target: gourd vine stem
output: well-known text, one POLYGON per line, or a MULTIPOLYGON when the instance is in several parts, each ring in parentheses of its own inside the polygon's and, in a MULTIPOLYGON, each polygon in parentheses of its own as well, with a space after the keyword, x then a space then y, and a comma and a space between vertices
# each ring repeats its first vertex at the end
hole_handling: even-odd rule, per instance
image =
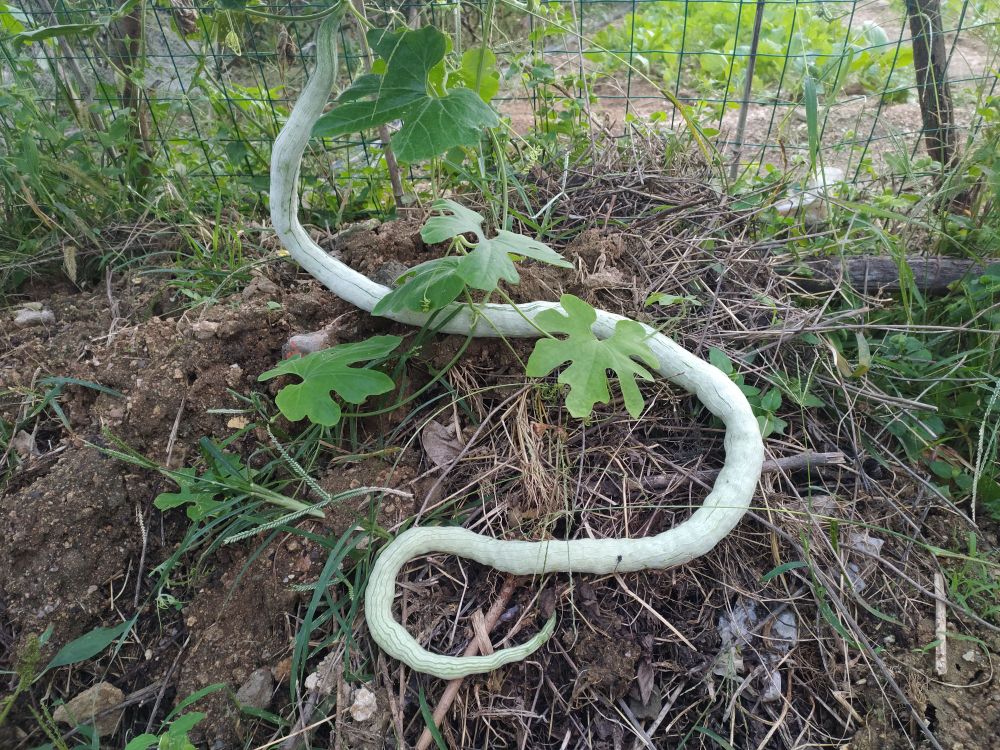
MULTIPOLYGON (((657 535, 635 539, 593 539, 529 541, 498 540, 455 527, 411 527, 385 546, 375 561, 367 586, 365 611, 370 633, 382 650, 418 671, 448 679, 489 671, 524 658, 539 648, 554 631, 554 617, 528 642, 484 656, 456 657, 433 654, 422 647, 392 616, 396 576, 409 559, 431 553, 455 554, 515 575, 539 575, 557 572, 607 574, 673 567, 707 553, 737 525, 747 511, 761 471, 763 446, 757 421, 742 391, 724 373, 645 324, 647 345, 658 361, 657 373, 696 396, 725 426, 725 461, 709 494, 688 520, 657 535)), ((336 32, 347 3, 342 1, 318 30, 316 68, 273 146, 271 166, 270 207, 273 227, 292 258, 339 297, 369 312, 390 290, 335 259, 316 244, 298 221, 298 179, 301 160, 315 123, 323 111, 337 76, 336 32)), ((457 302, 443 309, 453 315, 440 327, 441 332, 484 337, 539 337, 536 316, 547 310, 562 310, 560 303, 539 301, 516 305, 487 303, 473 307, 457 302)), ((610 338, 625 317, 597 309, 592 331, 600 339, 610 338)), ((419 326, 427 324, 429 314, 398 310, 385 316, 398 322, 419 326)))

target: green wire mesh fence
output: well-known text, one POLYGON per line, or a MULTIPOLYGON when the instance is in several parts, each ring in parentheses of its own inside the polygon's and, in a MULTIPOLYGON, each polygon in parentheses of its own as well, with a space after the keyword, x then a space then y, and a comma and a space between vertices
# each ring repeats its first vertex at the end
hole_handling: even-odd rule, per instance
MULTIPOLYGON (((841 169, 850 182, 899 177, 927 167, 910 19, 902 0, 563 0, 544 4, 482 1, 380 2, 365 9, 374 26, 434 24, 450 35, 457 52, 481 44, 485 32, 497 58, 500 83, 493 105, 505 117, 511 137, 554 138, 595 127, 624 138, 638 128, 677 132, 693 121, 735 171, 802 164, 817 147, 823 164, 841 169), (805 105, 807 79, 818 93, 812 116, 805 105), (678 117, 677 104, 686 108, 688 120, 678 117)), ((239 188, 258 195, 266 190, 269 148, 308 72, 323 3, 290 2, 247 5, 243 0, 218 0, 213 5, 171 0, 121 4, 114 0, 22 0, 0 6, 0 58, 4 85, 31 89, 38 111, 59 114, 67 128, 112 159, 124 159, 130 148, 145 152, 148 191, 239 188), (281 18, 245 13, 247 7, 281 18)), ((943 50, 958 143, 978 126, 980 106, 995 91, 1000 0, 941 0, 937 51, 943 50)), ((342 214, 347 204, 366 203, 376 210, 388 209, 392 197, 378 133, 360 133, 353 137, 317 142, 303 198, 342 214)), ((357 24, 348 20, 341 33, 344 85, 367 68, 357 24)), ((23 121, 0 109, 0 124, 8 150, 24 146, 23 121)), ((56 157, 64 146, 39 132, 34 146, 56 157)), ((938 0, 907 0, 910 13, 927 14, 938 0)))

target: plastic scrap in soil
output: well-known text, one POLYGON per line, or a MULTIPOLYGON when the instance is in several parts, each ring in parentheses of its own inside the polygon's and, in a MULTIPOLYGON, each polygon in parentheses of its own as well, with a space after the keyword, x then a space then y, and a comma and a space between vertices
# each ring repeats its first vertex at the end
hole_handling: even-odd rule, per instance
POLYGON ((376 695, 363 686, 354 691, 352 704, 349 710, 353 719, 357 722, 363 722, 368 720, 375 714, 377 707, 376 695))
POLYGON ((820 221, 826 218, 826 190, 835 185, 844 181, 844 171, 838 168, 828 167, 816 171, 808 180, 804 189, 789 191, 789 197, 774 204, 775 209, 780 216, 794 216, 801 209, 806 220, 820 221))
POLYGON ((880 556, 881 549, 886 540, 868 535, 867 531, 851 531, 846 535, 842 547, 862 553, 858 556, 862 562, 850 561, 845 566, 850 584, 858 594, 868 585, 864 577, 861 565, 873 559, 877 560, 880 556))
POLYGON ((765 702, 776 701, 782 696, 783 679, 779 666, 783 659, 797 644, 797 622, 794 612, 786 609, 774 613, 762 604, 748 600, 739 600, 730 612, 720 616, 717 628, 722 644, 713 673, 729 679, 736 679, 747 670, 747 658, 757 660, 761 671, 760 686, 760 699, 765 702))
POLYGON ((449 428, 435 421, 428 421, 420 433, 420 441, 426 455, 437 468, 443 468, 450 464, 461 452, 465 446, 454 428, 449 428))

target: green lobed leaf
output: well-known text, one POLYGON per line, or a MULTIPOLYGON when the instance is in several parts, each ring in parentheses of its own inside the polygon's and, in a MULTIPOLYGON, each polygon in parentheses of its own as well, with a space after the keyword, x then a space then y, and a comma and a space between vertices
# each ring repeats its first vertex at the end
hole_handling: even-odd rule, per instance
POLYGON ((498 126, 498 116, 477 93, 467 88, 444 89, 443 59, 448 50, 448 36, 430 25, 420 29, 399 31, 373 30, 368 33, 369 44, 384 63, 373 67, 373 73, 361 77, 339 97, 339 105, 319 119, 313 129, 314 137, 331 137, 368 130, 398 119, 404 121, 401 129, 391 139, 397 157, 403 161, 412 162, 433 157, 457 146, 469 146, 477 144, 483 128, 498 126))
POLYGON ((513 260, 525 257, 571 269, 571 264, 546 245, 531 238, 502 230, 493 238, 485 238, 482 227, 484 220, 480 214, 453 201, 436 200, 432 207, 439 213, 427 219, 421 231, 422 240, 430 244, 445 242, 472 233, 477 239, 472 250, 464 256, 451 256, 422 263, 401 276, 402 285, 378 302, 373 311, 376 315, 407 310, 426 312, 438 310, 457 299, 465 287, 489 292, 495 290, 502 279, 515 285, 521 280, 513 260))
POLYGON ((494 239, 482 239, 470 253, 462 258, 458 265, 457 273, 470 287, 485 291, 491 291, 497 288, 501 279, 513 284, 519 283, 520 277, 513 261, 513 257, 527 257, 554 265, 568 268, 573 266, 549 247, 530 238, 507 231, 502 229, 494 239))
POLYGON ((640 323, 628 320, 619 321, 612 336, 601 341, 593 334, 592 327, 597 318, 596 310, 582 300, 569 294, 561 296, 560 303, 565 314, 555 310, 546 310, 535 317, 534 321, 548 333, 567 333, 566 339, 539 339, 528 361, 526 371, 529 377, 542 377, 568 362, 569 366, 560 373, 557 381, 570 387, 566 403, 571 415, 578 418, 585 418, 591 414, 595 403, 608 403, 610 399, 607 371, 611 370, 618 377, 626 408, 633 418, 639 418, 644 402, 634 378, 652 380, 652 374, 633 359, 637 359, 651 367, 656 367, 658 361, 646 342, 650 335, 640 323))
POLYGON ((154 499, 154 506, 162 511, 187 505, 186 514, 193 521, 198 521, 216 511, 221 504, 216 498, 220 491, 211 489, 211 483, 197 476, 197 471, 193 468, 183 468, 173 474, 172 479, 181 488, 177 493, 161 493, 154 499))
POLYGON ((485 239, 473 250, 468 254, 460 259, 456 270, 458 275, 469 287, 484 291, 491 291, 497 288, 501 279, 513 284, 519 283, 520 277, 508 253, 501 247, 485 239))
POLYGON ((500 230, 495 238, 490 241, 512 255, 526 257, 555 266, 565 268, 573 268, 572 264, 545 244, 531 238, 504 230, 500 230))
POLYGON ((421 238, 425 243, 434 244, 449 241, 458 236, 469 233, 475 234, 480 241, 484 238, 482 227, 484 219, 480 214, 454 201, 446 199, 438 199, 432 205, 432 210, 442 212, 428 218, 421 229, 421 238))
POLYGON ((285 386, 279 392, 275 402, 283 415, 291 421, 298 421, 305 418, 319 425, 332 426, 339 422, 342 414, 341 406, 330 396, 333 391, 348 403, 361 404, 369 397, 390 391, 396 386, 389 376, 377 370, 351 365, 385 357, 401 343, 401 338, 396 336, 376 336, 361 342, 339 345, 301 357, 289 359, 259 376, 258 381, 266 381, 282 375, 293 375, 300 378, 302 382, 285 386))
POLYGON ((402 126, 398 133, 391 138, 395 153, 402 162, 413 162, 431 158, 457 146, 472 146, 478 143, 483 129, 500 125, 496 113, 473 92, 467 89, 454 89, 442 98, 427 98, 415 103, 407 112, 402 126))

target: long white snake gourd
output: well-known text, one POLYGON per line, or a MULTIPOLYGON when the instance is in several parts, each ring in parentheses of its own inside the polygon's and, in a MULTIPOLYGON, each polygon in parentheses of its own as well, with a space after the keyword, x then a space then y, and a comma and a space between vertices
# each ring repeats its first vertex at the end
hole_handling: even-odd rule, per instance
MULTIPOLYGON (((529 642, 484 656, 456 657, 434 654, 421 647, 392 616, 395 580, 403 564, 415 557, 431 553, 451 553, 519 576, 561 572, 604 574, 666 568, 682 564, 710 551, 738 523, 746 511, 758 481, 763 459, 763 446, 757 422, 741 390, 718 369, 680 347, 670 339, 648 327, 648 345, 659 361, 658 373, 693 394, 725 424, 725 462, 708 497, 686 522, 655 536, 637 539, 592 539, 532 542, 495 540, 461 528, 411 527, 383 549, 371 572, 366 594, 366 618, 372 637, 385 652, 420 672, 447 679, 491 671, 505 664, 523 659, 542 645, 554 630, 554 617, 529 642)), ((324 109, 336 79, 338 60, 336 36, 340 16, 327 18, 318 34, 316 67, 275 143, 272 151, 270 196, 272 225, 292 258, 339 297, 369 312, 390 290, 336 260, 313 242, 298 220, 298 177, 301 160, 314 124, 324 109)), ((545 309, 562 309, 558 303, 539 301, 516 306, 485 303, 474 310, 462 304, 443 327, 445 333, 480 336, 537 337, 540 332, 528 322, 545 309)), ((600 338, 610 337, 621 316, 599 310, 592 331, 600 338)), ((429 316, 410 312, 389 315, 394 321, 421 326, 429 316)))

